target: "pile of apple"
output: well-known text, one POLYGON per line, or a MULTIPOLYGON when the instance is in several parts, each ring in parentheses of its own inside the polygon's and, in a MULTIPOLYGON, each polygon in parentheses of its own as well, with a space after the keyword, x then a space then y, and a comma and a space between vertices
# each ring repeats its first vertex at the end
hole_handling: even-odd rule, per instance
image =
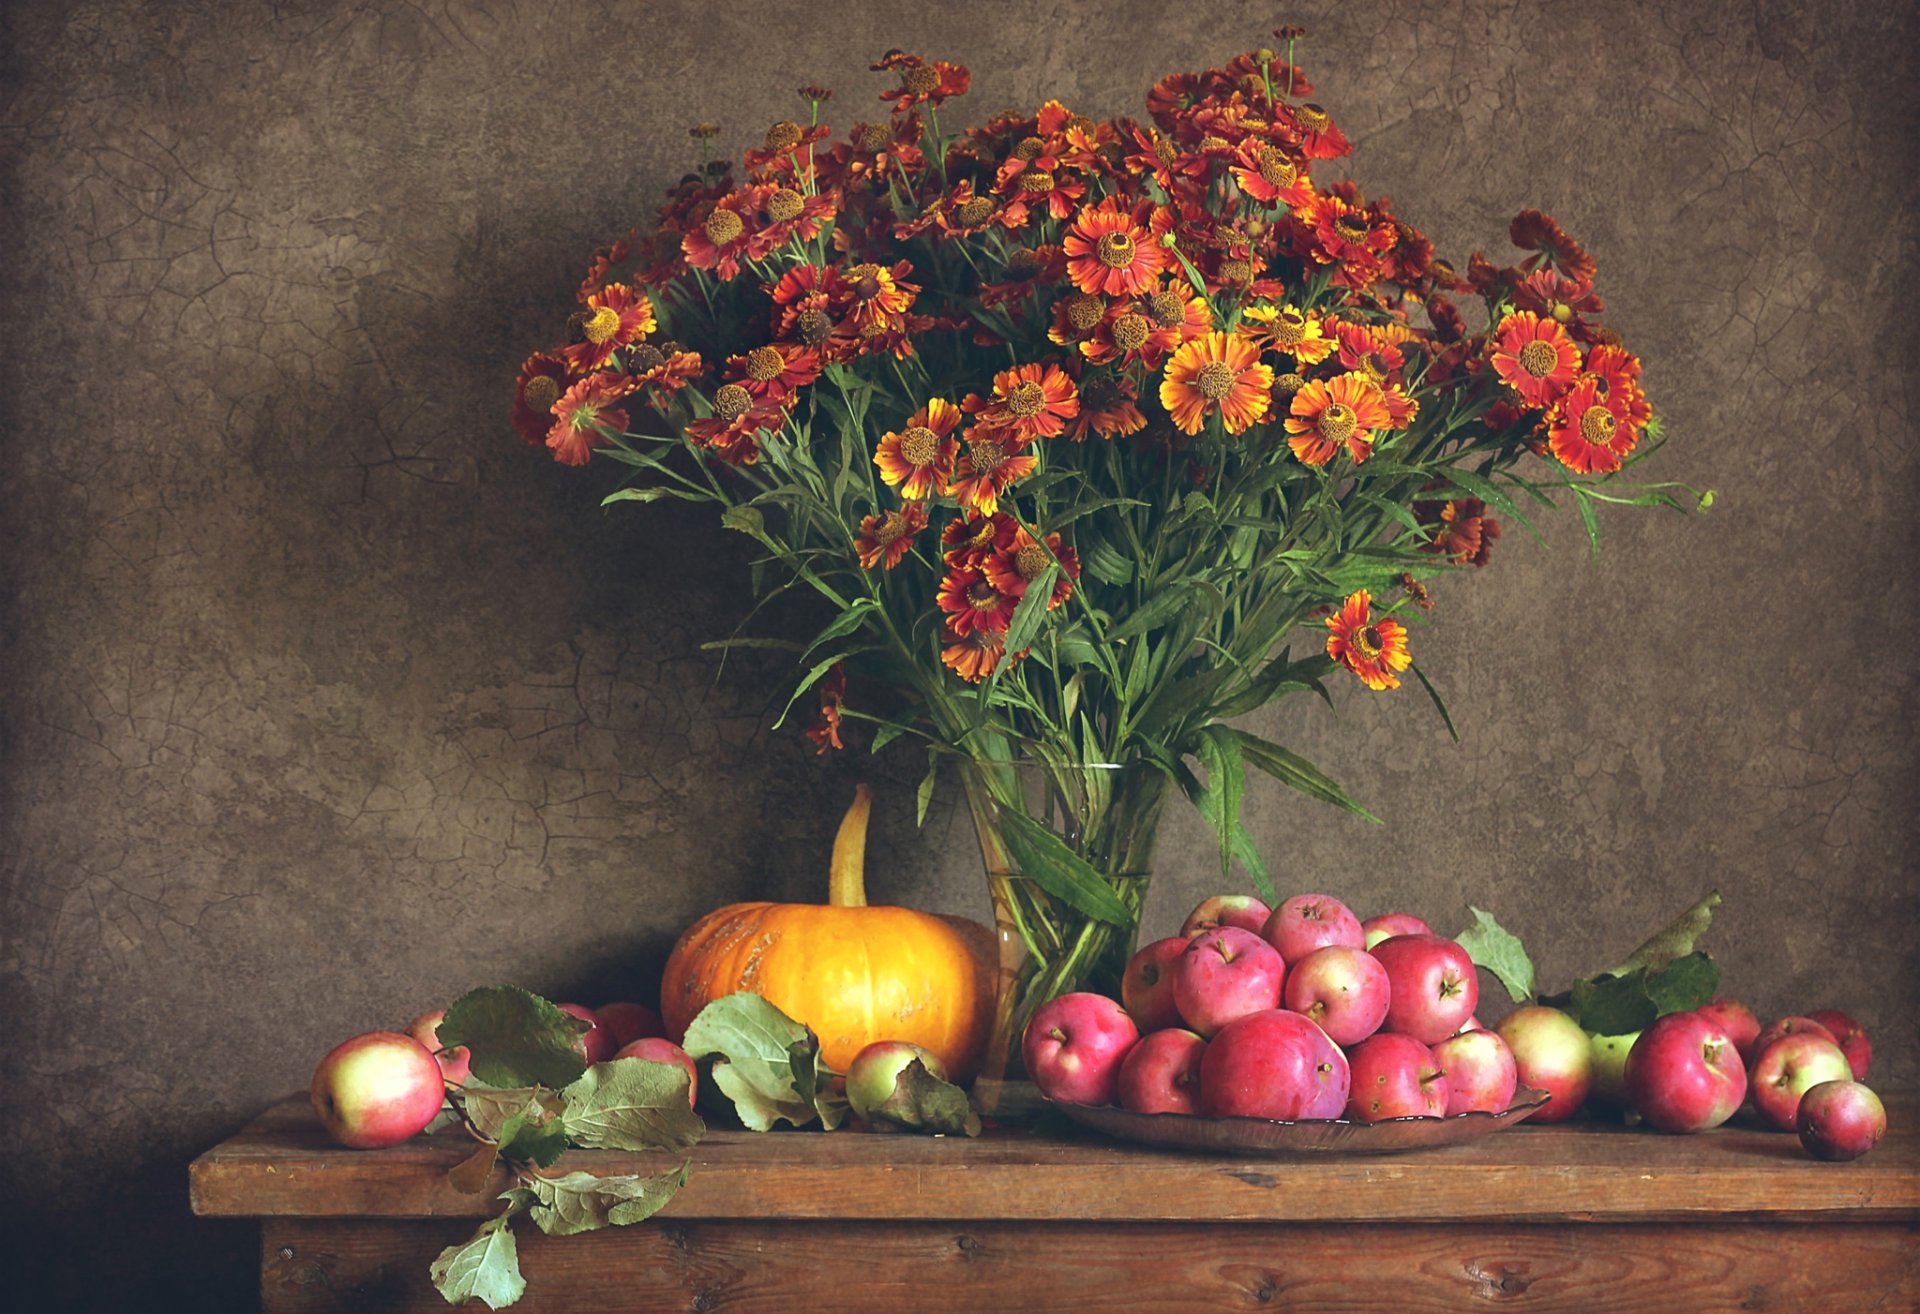
MULTIPOLYGON (((330 1050, 315 1070, 309 1093, 313 1109, 331 1138, 348 1148, 382 1148, 400 1143, 423 1131, 444 1109, 447 1086, 463 1087, 470 1078, 468 1050, 442 1048, 437 1033, 446 1011, 442 1008, 419 1016, 404 1031, 378 1030, 355 1036, 330 1050)), ((652 1009, 633 1002, 613 1002, 594 1009, 566 1002, 557 1007, 591 1025, 575 1042, 586 1064, 631 1057, 681 1064, 689 1074, 689 1101, 693 1101, 697 1067, 683 1049, 667 1040, 660 1016, 652 1009)))
POLYGON ((1519 1008, 1489 1031, 1475 1018, 1480 989, 1468 950, 1408 913, 1388 913, 1362 922, 1337 897, 1303 893, 1272 908, 1253 896, 1219 895, 1200 902, 1175 935, 1146 945, 1128 962, 1118 1000, 1087 992, 1063 995, 1037 1008, 1022 1040, 1026 1068, 1044 1095, 1058 1101, 1152 1113, 1359 1121, 1504 1112, 1521 1086, 1545 1090, 1552 1098, 1531 1120, 1551 1123, 1575 1116, 1597 1090, 1664 1131, 1701 1131, 1726 1121, 1749 1096, 1762 1124, 1795 1131, 1815 1156, 1840 1160, 1866 1153, 1885 1131, 1884 1108, 1863 1084, 1870 1048, 1864 1030, 1840 1013, 1784 1019, 1763 1031, 1750 1011, 1730 1000, 1662 1017, 1635 1037, 1590 1037, 1565 1011, 1537 1005, 1519 1008))

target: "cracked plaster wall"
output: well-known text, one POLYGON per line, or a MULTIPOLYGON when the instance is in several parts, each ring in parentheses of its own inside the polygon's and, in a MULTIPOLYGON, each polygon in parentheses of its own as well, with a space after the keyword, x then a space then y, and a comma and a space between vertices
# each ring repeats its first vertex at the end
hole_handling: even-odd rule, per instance
MULTIPOLYGON (((1253 828, 1283 883, 1460 922, 1470 899, 1525 936, 1550 983, 1615 954, 1713 884, 1728 895, 1713 938, 1730 989, 1765 1012, 1838 1004, 1867 1017, 1889 1079, 1916 1077, 1913 343, 1912 12, 1876 3, 1331 5, 904 4, 106 3, 11 3, 0 48, 0 158, 4 158, 4 770, 0 772, 0 1101, 8 1118, 8 1239, 56 1261, 0 1277, 81 1307, 243 1308, 253 1280, 247 1230, 185 1217, 185 1162, 291 1088, 331 1043, 500 978, 587 1000, 649 992, 671 936, 700 910, 740 896, 814 897, 833 823, 854 778, 882 783, 875 894, 984 913, 970 834, 949 797, 913 832, 910 754, 819 763, 768 724, 774 667, 743 662, 719 681, 700 644, 737 618, 743 557, 699 512, 597 513, 603 480, 559 470, 511 439, 503 404, 518 359, 554 337, 588 251, 639 218, 689 159, 688 122, 716 116, 734 150, 795 109, 791 87, 834 84, 837 120, 872 109, 867 60, 897 44, 972 66, 972 115, 1057 94, 1089 113, 1133 112, 1157 75, 1223 59, 1287 17, 1311 28, 1302 59, 1359 148, 1350 167, 1454 256, 1498 244, 1515 209, 1552 210, 1600 259, 1603 291, 1676 435, 1657 470, 1720 492, 1711 515, 1610 514, 1597 567, 1570 515, 1548 523, 1545 546, 1509 531, 1490 569, 1439 588, 1440 624, 1415 636, 1465 735, 1452 746, 1416 691, 1286 707, 1261 721, 1347 782, 1390 823, 1375 830, 1255 782, 1253 828), (80 1246, 112 1242, 116 1261, 79 1265, 80 1246)), ((1149 928, 1215 886, 1199 824, 1172 820, 1149 928)))

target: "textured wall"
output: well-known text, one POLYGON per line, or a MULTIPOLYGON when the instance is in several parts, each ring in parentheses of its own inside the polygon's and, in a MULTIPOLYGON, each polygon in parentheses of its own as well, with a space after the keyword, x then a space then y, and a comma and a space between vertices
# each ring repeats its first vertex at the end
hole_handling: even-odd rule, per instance
MULTIPOLYGON (((1710 515, 1609 515, 1596 567, 1570 514, 1538 545, 1510 531, 1491 568, 1440 588, 1440 624, 1415 636, 1465 735, 1453 746, 1417 691, 1287 707, 1266 722, 1389 819, 1374 829, 1254 782, 1255 831, 1283 881, 1457 923, 1472 899, 1525 935, 1550 983, 1602 960, 1712 884, 1728 895, 1713 941, 1730 987, 1764 1011, 1837 1003, 1876 1023, 1886 1073, 1915 1078, 1915 738, 1913 297, 1911 10, 1876 2, 1701 4, 1097 4, 396 3, 12 3, 0 47, 4 197, 4 770, 0 772, 0 1076, 10 1241, 121 1239, 111 1271, 36 1268, 69 1302, 239 1307, 252 1283, 245 1228, 192 1223, 183 1209, 185 1161, 305 1077, 328 1044, 501 978, 588 1000, 649 990, 672 934, 700 910, 740 895, 812 896, 838 808, 857 777, 882 785, 875 894, 984 914, 971 838, 949 799, 914 833, 909 755, 818 762, 768 724, 773 668, 740 662, 720 679, 699 646, 739 614, 742 557, 701 512, 597 513, 602 478, 563 471, 512 440, 503 407, 520 356, 554 338, 589 249, 626 228, 689 160, 688 122, 719 117, 734 149, 795 110, 802 81, 836 84, 841 121, 876 104, 865 62, 897 44, 972 66, 971 116, 1057 94, 1089 113, 1136 112, 1147 84, 1258 43, 1280 17, 1311 28, 1302 59, 1359 148, 1351 167, 1454 256, 1501 242, 1509 215, 1529 203, 1554 211, 1600 260, 1604 292, 1676 437, 1657 469, 1720 492, 1710 515)), ((1148 925, 1163 926, 1213 884, 1198 822, 1175 816, 1148 925)))

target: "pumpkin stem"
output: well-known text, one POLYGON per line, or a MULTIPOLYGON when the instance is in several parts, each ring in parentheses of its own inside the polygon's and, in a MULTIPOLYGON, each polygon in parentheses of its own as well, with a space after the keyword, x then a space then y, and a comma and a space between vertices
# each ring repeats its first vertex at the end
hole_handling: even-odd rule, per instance
POLYGON ((867 905, 864 875, 864 859, 872 796, 871 786, 863 783, 856 786, 855 796, 838 830, 831 855, 828 904, 835 907, 863 907, 867 905))

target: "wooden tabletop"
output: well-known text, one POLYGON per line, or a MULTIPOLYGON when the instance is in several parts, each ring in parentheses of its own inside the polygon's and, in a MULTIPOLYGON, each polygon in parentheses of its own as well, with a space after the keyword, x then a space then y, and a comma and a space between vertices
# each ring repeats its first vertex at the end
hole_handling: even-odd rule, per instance
MULTIPOLYGON (((1852 1163, 1826 1164, 1807 1157, 1793 1135, 1732 1126, 1694 1136, 1672 1136, 1597 1123, 1512 1128, 1465 1145, 1382 1156, 1247 1158, 1165 1152, 1114 1142, 1059 1120, 1026 1129, 993 1128, 976 1140, 858 1133, 712 1131, 694 1148, 690 1181, 662 1214, 662 1219, 869 1220, 1408 1222, 1433 1220, 1644 1222, 1714 1218, 1759 1221, 1920 1222, 1920 1095, 1888 1098, 1890 1131, 1876 1151, 1852 1163)), ((381 1151, 346 1151, 328 1142, 302 1097, 279 1104, 191 1165, 191 1195, 194 1212, 208 1216, 335 1218, 446 1218, 497 1212, 492 1194, 463 1195, 447 1184, 446 1171, 471 1153, 474 1144, 457 1129, 381 1151)), ((666 1167, 666 1158, 605 1151, 569 1151, 562 1167, 605 1174, 666 1167)))

